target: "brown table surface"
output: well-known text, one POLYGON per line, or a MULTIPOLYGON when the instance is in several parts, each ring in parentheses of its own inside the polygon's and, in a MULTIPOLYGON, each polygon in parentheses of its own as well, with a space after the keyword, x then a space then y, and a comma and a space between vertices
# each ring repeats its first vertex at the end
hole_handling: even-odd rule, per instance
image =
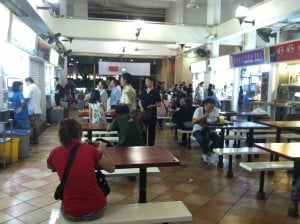
POLYGON ((283 129, 287 129, 300 128, 300 121, 259 121, 260 124, 269 125, 267 126, 274 127, 283 129))
POLYGON ((81 129, 84 131, 106 131, 110 124, 105 122, 103 123, 93 123, 95 124, 89 123, 80 123, 81 125, 81 129))
POLYGON ((255 143, 254 146, 273 153, 276 153, 281 156, 289 160, 300 160, 300 143, 255 143))
POLYGON ((131 147, 113 147, 106 150, 108 156, 112 159, 114 163, 116 168, 140 168, 139 175, 139 203, 147 203, 146 195, 147 181, 147 173, 146 168, 149 167, 156 167, 156 166, 160 167, 167 166, 179 166, 180 164, 179 160, 167 150, 162 147, 158 146, 135 146, 131 147))
POLYGON ((117 147, 107 148, 107 153, 109 157, 113 160, 116 168, 134 168, 151 167, 174 166, 179 166, 180 164, 179 160, 167 150, 160 146, 135 146, 133 147, 117 147))

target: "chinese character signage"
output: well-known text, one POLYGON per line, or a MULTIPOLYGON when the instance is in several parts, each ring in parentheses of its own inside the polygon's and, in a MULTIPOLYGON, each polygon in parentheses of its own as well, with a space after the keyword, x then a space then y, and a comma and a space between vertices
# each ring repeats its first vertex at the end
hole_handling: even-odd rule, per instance
POLYGON ((293 60, 299 60, 300 58, 300 41, 294 41, 296 42, 292 42, 278 45, 270 47, 270 62, 277 62, 293 60))
POLYGON ((232 59, 233 67, 238 67, 256 65, 265 63, 265 54, 264 49, 258 49, 256 50, 250 51, 242 53, 234 54, 232 55, 232 59))

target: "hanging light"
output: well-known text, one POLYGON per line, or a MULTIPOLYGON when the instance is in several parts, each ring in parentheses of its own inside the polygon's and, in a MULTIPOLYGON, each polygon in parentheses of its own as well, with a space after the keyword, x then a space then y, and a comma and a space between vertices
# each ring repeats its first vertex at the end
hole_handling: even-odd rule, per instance
POLYGON ((245 19, 248 15, 248 13, 249 9, 245 6, 241 4, 240 4, 236 10, 235 12, 235 16, 239 21, 239 22, 241 26, 243 22, 246 23, 251 23, 254 27, 255 23, 255 20, 249 21, 245 20, 245 19))

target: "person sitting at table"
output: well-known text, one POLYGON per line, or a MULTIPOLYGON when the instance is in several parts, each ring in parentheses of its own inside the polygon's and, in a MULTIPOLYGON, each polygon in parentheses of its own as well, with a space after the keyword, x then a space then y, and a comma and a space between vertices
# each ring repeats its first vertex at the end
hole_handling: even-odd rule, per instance
POLYGON ((144 145, 144 143, 142 135, 143 130, 145 129, 143 123, 134 115, 129 113, 129 106, 126 104, 120 104, 116 106, 116 110, 117 116, 113 121, 109 128, 108 127, 108 131, 118 131, 119 140, 118 145, 119 146, 140 146, 144 145))
MULTIPOLYGON (((105 195, 99 187, 95 175, 95 168, 99 166, 104 170, 114 173, 115 167, 111 159, 106 156, 106 146, 102 144, 98 149, 88 144, 80 144, 74 159, 68 176, 64 186, 63 197, 61 205, 61 211, 65 219, 72 221, 88 221, 96 219, 102 216, 104 213, 107 202, 105 195)), ((61 181, 68 158, 70 155, 70 150, 72 150, 77 143, 80 143, 81 135, 81 124, 74 119, 64 119, 59 123, 58 131, 59 139, 62 145, 53 149, 50 153, 47 162, 47 167, 52 170, 57 172, 57 173, 61 181)))
MULTIPOLYGON (((179 109, 175 112, 174 113, 172 117, 172 122, 174 122, 177 126, 176 128, 184 130, 192 130, 193 127, 192 120, 195 109, 192 105, 192 101, 190 98, 182 97, 184 98, 180 98, 180 105, 179 109)), ((187 135, 188 134, 184 133, 182 135, 182 142, 178 143, 181 145, 186 146, 187 142, 187 135)))
POLYGON ((100 98, 100 92, 97 90, 92 90, 90 95, 89 106, 89 119, 90 123, 97 123, 103 121, 105 121, 105 115, 104 111, 103 104, 99 102, 100 98))
POLYGON ((206 98, 203 102, 203 107, 198 107, 195 111, 193 115, 192 124, 193 122, 193 130, 192 132, 198 143, 199 143, 202 150, 202 157, 203 161, 209 163, 213 163, 215 162, 211 155, 213 152, 213 148, 215 148, 220 146, 220 137, 215 131, 211 131, 203 128, 200 123, 207 123, 212 124, 218 122, 220 109, 216 108, 214 99, 210 98, 206 98), (213 143, 209 145, 209 140, 213 143))

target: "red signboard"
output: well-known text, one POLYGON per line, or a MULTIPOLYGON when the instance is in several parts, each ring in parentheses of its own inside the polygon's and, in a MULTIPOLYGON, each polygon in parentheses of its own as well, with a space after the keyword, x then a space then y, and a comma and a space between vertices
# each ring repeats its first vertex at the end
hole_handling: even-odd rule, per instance
POLYGON ((118 72, 119 71, 119 67, 117 66, 109 66, 108 69, 108 71, 114 72, 118 72))
POLYGON ((272 47, 270 47, 270 61, 273 62, 277 62, 295 60, 299 60, 300 58, 300 41, 294 41, 296 42, 291 42, 283 44, 276 45, 272 47))

